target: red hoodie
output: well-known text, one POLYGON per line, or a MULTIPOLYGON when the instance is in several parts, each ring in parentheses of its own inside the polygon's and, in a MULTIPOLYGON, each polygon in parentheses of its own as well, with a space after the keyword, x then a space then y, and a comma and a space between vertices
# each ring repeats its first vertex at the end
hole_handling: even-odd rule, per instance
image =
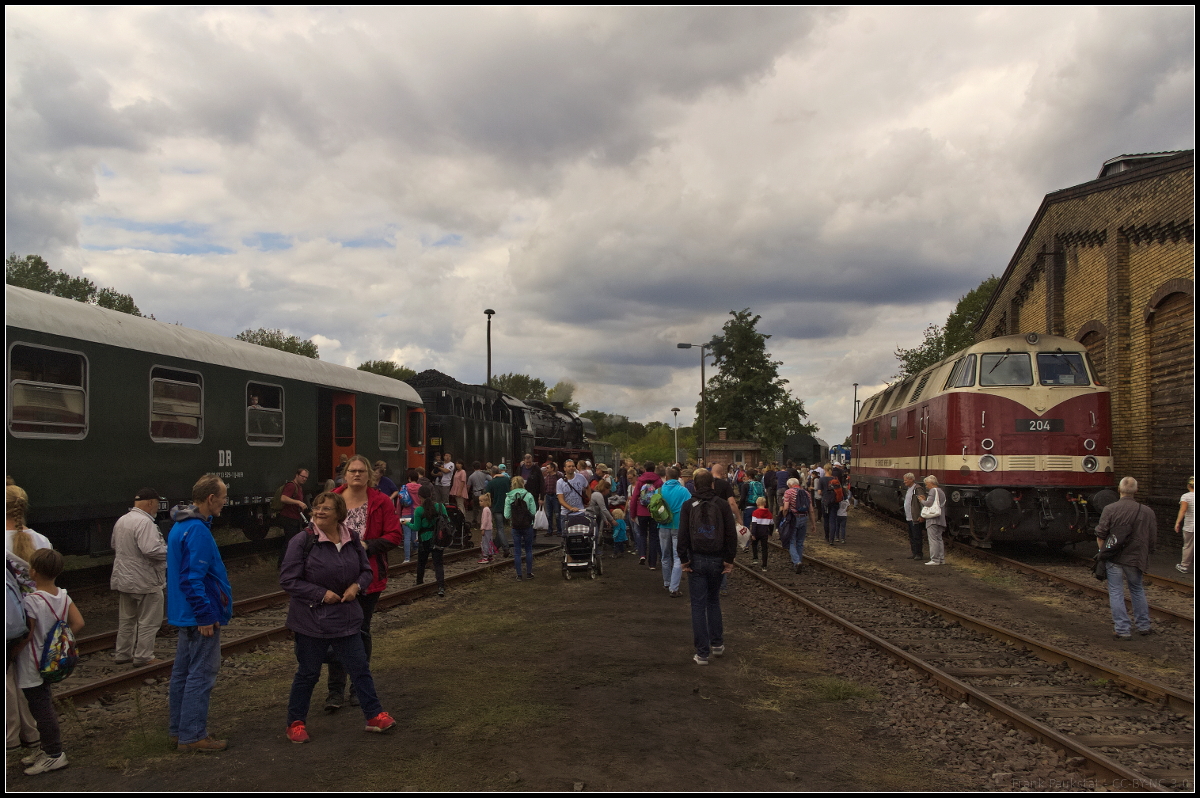
MULTIPOLYGON (((403 539, 398 518, 394 506, 389 498, 375 488, 368 488, 367 523, 362 539, 364 542, 381 537, 397 546, 403 546, 403 539)), ((387 584, 387 554, 377 554, 368 557, 372 570, 372 582, 365 592, 369 594, 383 591, 387 584)), ((346 485, 336 487, 334 492, 340 494, 344 492, 346 485)))
POLYGON ((630 506, 634 507, 633 512, 634 517, 650 517, 649 509, 641 504, 640 498, 643 485, 649 484, 654 491, 661 487, 663 483, 661 478, 652 471, 645 472, 638 477, 632 488, 629 500, 630 506))

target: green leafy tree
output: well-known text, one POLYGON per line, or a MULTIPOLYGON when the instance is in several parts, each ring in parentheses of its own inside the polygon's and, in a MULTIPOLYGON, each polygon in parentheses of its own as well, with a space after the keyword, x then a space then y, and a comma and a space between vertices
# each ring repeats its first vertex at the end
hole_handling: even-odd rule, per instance
POLYGON ((303 340, 294 335, 287 335, 278 329, 260 328, 256 330, 246 330, 236 335, 235 339, 319 360, 318 346, 311 340, 303 340))
MULTIPOLYGON (((761 317, 746 309, 740 312, 730 311, 731 319, 723 326, 723 335, 714 337, 711 343, 716 375, 710 378, 706 387, 708 418, 707 428, 711 437, 719 427, 727 427, 729 439, 758 441, 766 450, 779 448, 787 436, 802 432, 815 432, 818 427, 805 421, 807 415, 802 401, 793 397, 787 387, 787 381, 779 376, 778 367, 783 363, 771 359, 766 347, 766 340, 771 336, 758 332, 757 325, 761 317)), ((702 418, 702 403, 697 403, 697 417, 702 418)))
POLYGON ((1000 280, 992 274, 960 299, 943 327, 932 323, 926 328, 922 344, 911 349, 897 348, 895 354, 901 365, 901 370, 896 379, 903 380, 948 357, 974 343, 973 327, 978 321, 1000 280))
POLYGON ((563 380, 555 384, 546 394, 547 401, 552 402, 561 402, 567 410, 578 412, 580 407, 579 403, 573 400, 576 385, 571 382, 563 380))
POLYGON ((52 270, 49 265, 40 255, 29 255, 19 258, 13 252, 5 260, 5 273, 6 283, 16 286, 110 309, 136 316, 142 315, 130 295, 120 293, 112 288, 98 289, 94 283, 86 278, 72 276, 61 270, 52 270))
POLYGON ((547 387, 543 381, 524 374, 508 373, 492 377, 492 387, 509 394, 523 401, 546 401, 547 387))
POLYGON ((373 373, 394 379, 404 381, 416 376, 417 372, 411 369, 391 361, 377 360, 369 360, 359 365, 357 369, 373 373))

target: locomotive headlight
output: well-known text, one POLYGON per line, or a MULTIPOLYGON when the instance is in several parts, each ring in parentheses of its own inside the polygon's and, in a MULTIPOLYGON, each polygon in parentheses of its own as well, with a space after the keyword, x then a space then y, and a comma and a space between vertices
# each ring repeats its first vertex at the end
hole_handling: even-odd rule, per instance
POLYGON ((1099 464, 1096 457, 1090 455, 1083 458, 1082 462, 1083 468, 1086 472, 1091 473, 1097 470, 1099 464))
POLYGON ((1096 446, 1096 442, 1092 439, 1086 439, 1084 442, 1084 446, 1086 450, 1090 451, 1094 450, 1096 446))
POLYGON ((994 471, 998 465, 997 459, 992 454, 985 454, 979 458, 979 465, 980 469, 986 472, 994 471))
POLYGON ((962 496, 961 491, 956 490, 951 493, 950 497, 952 502, 957 503, 961 502, 962 496))
POLYGON ((982 448, 986 451, 991 451, 994 446, 994 441, 989 438, 985 438, 981 443, 982 448))

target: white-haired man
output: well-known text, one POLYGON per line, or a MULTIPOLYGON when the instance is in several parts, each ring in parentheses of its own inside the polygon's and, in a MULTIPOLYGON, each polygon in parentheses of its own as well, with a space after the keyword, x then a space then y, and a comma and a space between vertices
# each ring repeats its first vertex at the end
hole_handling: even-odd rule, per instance
POLYGON ((1154 551, 1157 542, 1156 519, 1152 510, 1134 499, 1139 485, 1135 478, 1126 476, 1119 483, 1120 500, 1104 508, 1096 529, 1097 542, 1106 563, 1108 592, 1114 627, 1114 637, 1118 640, 1131 640, 1131 621, 1125 605, 1124 592, 1127 583, 1134 612, 1134 623, 1140 635, 1148 635, 1152 631, 1148 604, 1141 575, 1148 569, 1148 555, 1154 551))

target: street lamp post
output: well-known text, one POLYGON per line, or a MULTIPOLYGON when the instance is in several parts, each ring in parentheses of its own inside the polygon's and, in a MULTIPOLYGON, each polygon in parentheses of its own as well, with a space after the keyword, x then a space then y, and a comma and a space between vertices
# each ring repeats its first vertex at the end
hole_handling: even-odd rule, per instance
POLYGON ((492 361, 491 338, 491 320, 496 311, 492 309, 487 309, 484 311, 487 316, 487 387, 492 388, 492 361))
POLYGON ((707 464, 707 442, 706 427, 707 421, 706 402, 705 349, 711 348, 712 342, 705 344, 678 343, 676 348, 685 349, 696 347, 700 348, 701 358, 701 398, 702 402, 701 417, 701 439, 700 456, 705 468, 707 464))
POLYGON ((679 460, 678 433, 678 413, 681 409, 673 406, 672 411, 674 415, 674 440, 675 458, 677 462, 679 460))

